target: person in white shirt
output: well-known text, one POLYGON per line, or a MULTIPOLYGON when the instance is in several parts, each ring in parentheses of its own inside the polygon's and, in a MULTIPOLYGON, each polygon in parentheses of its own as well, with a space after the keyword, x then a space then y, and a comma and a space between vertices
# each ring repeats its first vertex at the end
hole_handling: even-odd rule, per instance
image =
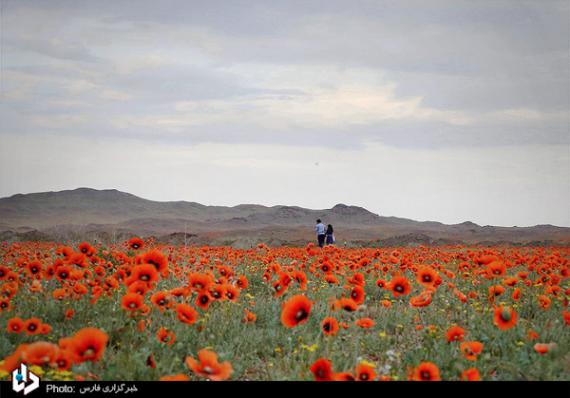
POLYGON ((315 226, 315 231, 317 235, 317 239, 319 247, 323 247, 325 242, 326 232, 326 227, 319 218, 316 221, 317 224, 315 226))

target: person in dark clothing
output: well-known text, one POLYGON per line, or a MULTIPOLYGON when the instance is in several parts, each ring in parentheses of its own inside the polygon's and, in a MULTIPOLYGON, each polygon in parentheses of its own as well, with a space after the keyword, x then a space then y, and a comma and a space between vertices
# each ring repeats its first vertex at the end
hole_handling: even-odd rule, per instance
POLYGON ((334 244, 335 238, 334 240, 333 226, 330 224, 328 224, 326 232, 326 244, 329 245, 334 244))
POLYGON ((317 219, 316 222, 315 231, 317 235, 317 239, 319 247, 323 247, 324 246, 326 233, 325 226, 320 219, 317 219))

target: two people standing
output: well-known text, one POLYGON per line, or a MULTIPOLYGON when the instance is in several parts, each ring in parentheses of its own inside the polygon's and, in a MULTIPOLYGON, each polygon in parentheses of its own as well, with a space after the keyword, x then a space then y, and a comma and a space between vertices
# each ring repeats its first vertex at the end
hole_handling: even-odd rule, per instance
POLYGON ((333 226, 329 223, 325 228, 325 226, 320 219, 316 220, 315 230, 317 237, 318 245, 322 248, 326 243, 327 245, 334 244, 333 226))

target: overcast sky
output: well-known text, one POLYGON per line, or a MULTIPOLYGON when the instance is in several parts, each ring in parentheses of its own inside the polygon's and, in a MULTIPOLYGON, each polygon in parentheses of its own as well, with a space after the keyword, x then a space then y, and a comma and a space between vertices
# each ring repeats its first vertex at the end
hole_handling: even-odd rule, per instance
POLYGON ((297 205, 314 208, 329 208, 338 203, 360 205, 382 215, 456 223, 469 220, 485 225, 523 226, 548 223, 570 227, 569 36, 569 1, 459 1, 334 1, 120 1, 51 1, 1 0, 0 196, 83 187, 114 188, 154 200, 184 200, 221 205, 248 203, 297 205))

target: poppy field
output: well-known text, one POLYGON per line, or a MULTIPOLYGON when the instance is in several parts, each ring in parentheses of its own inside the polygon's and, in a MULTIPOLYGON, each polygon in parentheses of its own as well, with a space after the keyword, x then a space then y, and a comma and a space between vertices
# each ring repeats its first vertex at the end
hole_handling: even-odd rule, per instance
POLYGON ((112 247, 85 242, 69 245, 41 242, 1 243, 0 253, 0 380, 10 379, 11 371, 24 362, 44 380, 350 380, 363 381, 418 380, 570 380, 570 313, 567 308, 570 291, 570 247, 466 247, 462 246, 381 248, 297 247, 268 247, 262 244, 254 248, 165 246, 137 237, 112 247))

